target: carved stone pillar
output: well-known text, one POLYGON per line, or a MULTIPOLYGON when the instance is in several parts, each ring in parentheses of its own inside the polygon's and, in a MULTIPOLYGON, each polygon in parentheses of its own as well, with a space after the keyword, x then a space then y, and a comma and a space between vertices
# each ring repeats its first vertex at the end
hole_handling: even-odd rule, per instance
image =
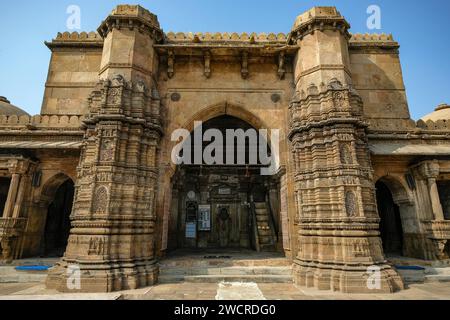
POLYGON ((427 182, 429 193, 434 219, 437 221, 441 221, 445 220, 442 206, 440 200, 438 188, 436 180, 439 175, 440 169, 438 161, 428 161, 421 164, 419 168, 420 173, 427 182))
POLYGON ((118 6, 98 30, 105 39, 100 81, 89 99, 89 113, 84 121, 85 135, 79 167, 72 216, 72 228, 65 255, 57 267, 50 271, 47 281, 47 286, 61 291, 106 292, 136 288, 152 285, 157 281, 158 269, 155 253, 155 227, 156 223, 155 204, 158 172, 156 163, 158 147, 162 133, 160 114, 160 98, 152 75, 156 60, 152 43, 162 37, 156 17, 146 10, 138 6, 118 6), (75 267, 81 270, 81 287, 74 288, 66 286, 71 276, 70 270, 75 267))
POLYGON ((317 7, 298 17, 290 36, 291 42, 298 44, 300 48, 295 64, 296 93, 290 106, 290 128, 291 152, 295 166, 293 178, 298 212, 298 252, 294 264, 294 280, 298 285, 321 289, 355 293, 392 292, 403 288, 402 280, 393 268, 385 262, 379 231, 379 217, 377 213, 375 191, 366 131, 367 126, 363 118, 363 103, 357 92, 352 88, 349 64, 348 41, 350 37, 348 31, 349 25, 334 7, 317 7), (377 270, 377 286, 370 285, 371 270, 377 270))
POLYGON ((441 203, 436 179, 437 181, 440 171, 439 162, 435 160, 433 161, 428 161, 421 163, 418 167, 420 173, 427 183, 432 210, 433 220, 424 222, 428 238, 433 242, 433 254, 434 258, 439 260, 448 259, 448 255, 445 251, 447 243, 450 239, 450 221, 446 221, 441 203))
POLYGON ((33 169, 33 161, 20 157, 12 157, 6 160, 8 169, 11 175, 11 181, 5 206, 2 219, 0 217, 0 240, 2 247, 2 260, 9 263, 14 259, 20 258, 21 254, 21 245, 22 237, 26 224, 26 218, 21 217, 23 202, 29 183, 29 176, 33 169))
POLYGON ((8 218, 12 217, 13 211, 15 204, 16 197, 19 189, 20 179, 21 179, 21 175, 17 173, 13 173, 12 176, 11 180, 8 194, 3 214, 3 218, 8 218))
POLYGON ((12 159, 8 161, 9 172, 11 173, 11 181, 9 190, 3 214, 3 218, 19 218, 22 204, 29 181, 28 176, 32 173, 34 165, 32 161, 20 157, 16 159, 12 159))

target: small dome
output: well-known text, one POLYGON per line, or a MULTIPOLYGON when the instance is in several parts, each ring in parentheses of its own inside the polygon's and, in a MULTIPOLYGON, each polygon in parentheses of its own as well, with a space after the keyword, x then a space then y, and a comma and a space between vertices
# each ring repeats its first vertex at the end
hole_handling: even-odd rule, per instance
POLYGON ((424 116, 421 120, 425 121, 426 122, 430 120, 434 122, 435 122, 439 120, 450 120, 450 105, 446 104, 441 104, 436 108, 434 112, 428 115, 424 116))
POLYGON ((11 104, 9 100, 6 98, 2 96, 0 96, 0 115, 4 115, 9 116, 15 115, 19 117, 25 115, 29 115, 28 113, 21 109, 11 104))

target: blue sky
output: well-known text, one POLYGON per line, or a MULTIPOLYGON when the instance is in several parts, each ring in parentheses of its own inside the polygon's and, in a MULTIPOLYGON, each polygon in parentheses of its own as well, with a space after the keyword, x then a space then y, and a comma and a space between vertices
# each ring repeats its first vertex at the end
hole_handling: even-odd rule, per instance
POLYGON ((87 0, 16 0, 12 1, 1 1, 0 8, 0 73, 0 96, 6 96, 14 104, 21 107, 31 114, 38 114, 40 110, 48 68, 50 53, 43 42, 53 39, 58 31, 67 31, 66 23, 68 16, 66 10, 69 5, 78 5, 81 9, 81 31, 94 31, 117 3, 140 4, 158 15, 162 28, 166 31, 203 32, 289 32, 296 16, 314 6, 321 5, 334 5, 345 16, 352 26, 351 32, 370 33, 366 26, 367 15, 366 10, 368 6, 374 4, 381 7, 382 29, 375 32, 393 33, 394 37, 401 45, 401 58, 409 105, 413 119, 418 119, 434 110, 437 105, 444 102, 450 103, 450 29, 448 23, 450 19, 450 0, 430 0, 426 1, 412 0, 355 0, 315 1, 285 0, 175 0, 127 1, 103 0, 99 1, 87 0))

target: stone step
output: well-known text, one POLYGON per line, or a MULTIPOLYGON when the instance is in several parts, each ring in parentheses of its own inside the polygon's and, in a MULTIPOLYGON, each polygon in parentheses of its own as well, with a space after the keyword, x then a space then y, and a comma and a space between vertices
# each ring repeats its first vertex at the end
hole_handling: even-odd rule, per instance
POLYGON ((450 268, 448 267, 436 267, 438 268, 432 267, 426 267, 424 274, 425 274, 425 282, 450 282, 450 268))
POLYGON ((258 209, 262 209, 266 210, 267 208, 266 204, 265 202, 262 202, 258 203, 253 203, 255 204, 255 208, 258 209))
POLYGON ((289 275, 247 275, 201 275, 197 276, 159 276, 159 283, 163 284, 166 283, 189 282, 196 283, 217 283, 225 281, 226 282, 245 282, 268 283, 293 283, 293 278, 289 275))
POLYGON ((251 259, 200 259, 177 259, 161 260, 160 265, 161 269, 166 268, 176 267, 183 268, 207 268, 222 267, 220 268, 229 267, 290 267, 291 263, 285 258, 251 259))
POLYGON ((416 266, 404 266, 397 266, 397 270, 402 277, 405 283, 410 284, 414 283, 435 282, 450 282, 450 268, 448 267, 416 266))
POLYGON ((171 275, 292 275, 292 267, 219 267, 217 268, 193 268, 189 269, 181 268, 161 268, 160 275, 168 276, 171 275))
POLYGON ((1 266, 0 269, 0 283, 39 283, 44 282, 46 278, 48 273, 47 271, 41 271, 37 272, 37 271, 32 272, 24 271, 18 271, 14 269, 16 268, 11 266, 5 267, 1 266))
POLYGON ((257 215, 262 215, 267 216, 267 209, 265 208, 261 208, 259 209, 255 209, 256 216, 257 215))
POLYGON ((425 280, 425 274, 423 270, 397 270, 400 275, 405 283, 408 284, 419 283, 423 283, 425 280))
POLYGON ((450 277, 450 268, 446 267, 447 268, 439 268, 427 267, 425 270, 425 274, 428 275, 449 275, 450 277))
POLYGON ((426 283, 441 282, 450 282, 450 274, 440 274, 436 275, 426 275, 425 277, 425 281, 426 283))
POLYGON ((273 243, 272 238, 270 237, 264 236, 260 236, 259 239, 259 244, 262 245, 272 245, 273 243))
POLYGON ((260 250, 263 252, 274 252, 276 251, 276 247, 275 244, 271 243, 269 244, 261 244, 260 246, 260 250))

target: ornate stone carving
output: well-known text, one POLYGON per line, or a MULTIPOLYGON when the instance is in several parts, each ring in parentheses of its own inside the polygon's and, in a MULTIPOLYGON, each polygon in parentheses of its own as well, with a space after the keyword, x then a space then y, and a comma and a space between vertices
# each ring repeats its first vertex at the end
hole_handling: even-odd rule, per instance
POLYGON ((353 164, 353 158, 350 147, 346 144, 341 144, 340 149, 340 158, 341 164, 347 165, 352 164, 353 164))
POLYGON ((101 237, 91 237, 89 241, 89 247, 88 254, 91 255, 104 255, 106 251, 105 244, 105 240, 101 237))
POLYGON ((167 74, 169 78, 173 78, 174 74, 174 68, 175 58, 174 51, 169 49, 168 56, 167 74))
POLYGON ((108 203, 108 190, 105 186, 101 186, 96 189, 96 190, 94 194, 93 201, 92 211, 96 214, 105 214, 106 212, 107 207, 108 203))
POLYGON ((249 54, 247 51, 243 51, 242 54, 241 75, 243 79, 247 79, 249 75, 248 66, 248 58, 249 54))
POLYGON ((357 215, 358 212, 357 207, 357 199, 355 193, 352 191, 347 191, 345 195, 345 205, 347 216, 352 217, 358 216, 357 215))
POLYGON ((102 161, 109 162, 114 160, 115 146, 113 141, 104 139, 102 142, 100 154, 100 161, 102 161))
POLYGON ((205 51, 204 54, 204 74, 206 78, 210 78, 211 74, 211 52, 209 51, 205 51))

